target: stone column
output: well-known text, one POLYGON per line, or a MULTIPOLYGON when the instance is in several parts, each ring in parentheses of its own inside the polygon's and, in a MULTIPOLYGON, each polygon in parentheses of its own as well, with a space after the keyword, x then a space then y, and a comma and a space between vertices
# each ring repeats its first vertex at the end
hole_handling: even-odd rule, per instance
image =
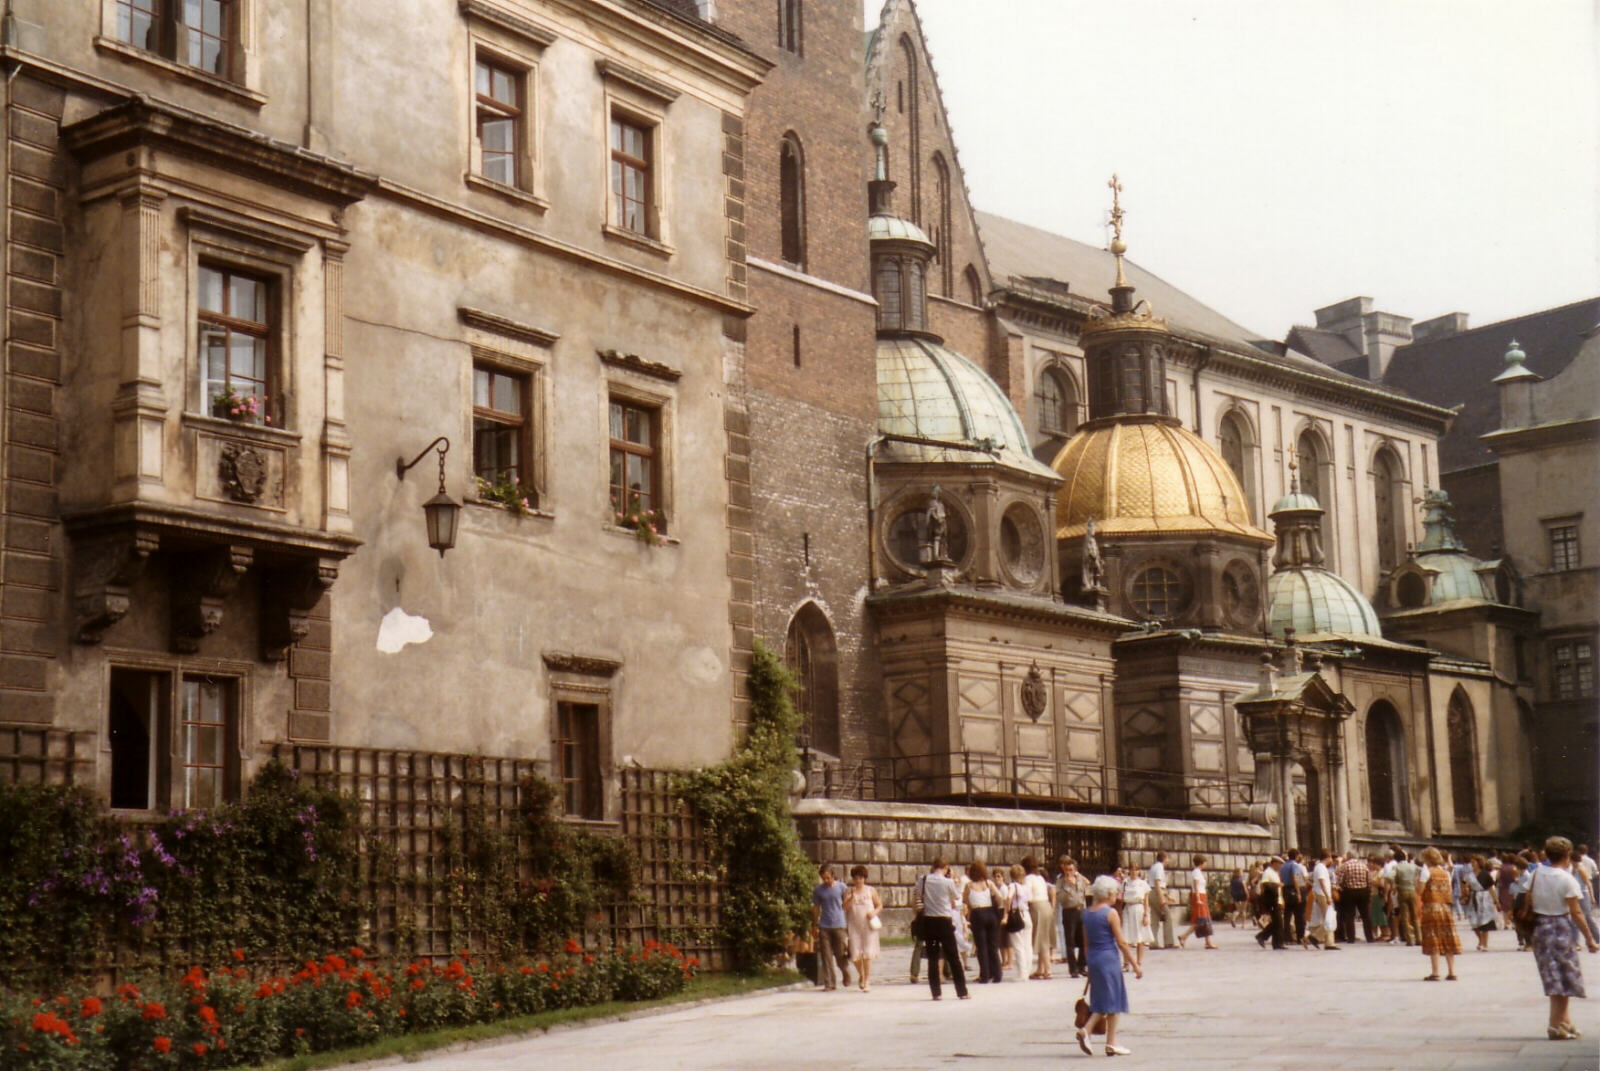
POLYGON ((1293 788, 1292 758, 1286 750, 1273 756, 1274 770, 1280 797, 1280 849, 1286 851, 1294 845, 1297 829, 1297 818, 1293 788))
POLYGON ((1332 834, 1336 851, 1342 851, 1349 846, 1349 803, 1342 741, 1336 735, 1330 743, 1328 755, 1328 775, 1333 784, 1332 834))

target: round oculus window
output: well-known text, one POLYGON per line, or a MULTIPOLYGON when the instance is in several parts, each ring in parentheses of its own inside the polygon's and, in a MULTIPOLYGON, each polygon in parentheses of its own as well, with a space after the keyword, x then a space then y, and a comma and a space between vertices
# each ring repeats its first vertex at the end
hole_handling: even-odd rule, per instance
POLYGON ((1163 563, 1150 565, 1137 572, 1129 585, 1129 601, 1136 613, 1149 620, 1169 621, 1186 609, 1189 601, 1189 586, 1185 575, 1172 565, 1163 563))
POLYGON ((1024 505, 1018 503, 1006 511, 1001 520, 1000 531, 1000 547, 1002 560, 1006 569, 1017 582, 1029 586, 1037 582, 1043 571, 1044 557, 1044 537, 1041 525, 1035 512, 1024 505))
POLYGON ((1254 568, 1246 561, 1237 558, 1225 568, 1222 577, 1222 600, 1224 609, 1231 622, 1239 626, 1248 626, 1254 622, 1260 607, 1259 586, 1254 568))
MULTIPOLYGON (((888 547, 895 560, 903 569, 920 573, 929 563, 926 559, 931 547, 929 541, 926 502, 907 508, 895 516, 887 532, 888 547)), ((963 513, 949 505, 949 499, 941 498, 945 505, 945 548, 948 559, 959 565, 965 560, 968 549, 968 532, 963 513)))

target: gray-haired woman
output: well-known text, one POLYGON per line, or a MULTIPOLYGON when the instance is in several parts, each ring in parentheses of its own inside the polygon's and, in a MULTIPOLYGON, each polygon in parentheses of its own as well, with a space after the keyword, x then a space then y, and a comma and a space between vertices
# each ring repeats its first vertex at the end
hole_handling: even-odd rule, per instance
POLYGON ((1548 865, 1535 868, 1527 895, 1536 918, 1531 944, 1544 990, 1550 1001, 1547 1035, 1551 1040, 1569 1040, 1582 1036, 1569 1016, 1569 998, 1586 996, 1576 940, 1579 934, 1584 935, 1589 953, 1600 952, 1600 948, 1581 909, 1579 888, 1570 868, 1571 840, 1557 836, 1548 839, 1545 846, 1548 865))
POLYGON ((1142 976, 1142 970, 1124 937, 1118 912, 1110 905, 1122 890, 1113 878, 1103 875, 1091 885, 1092 906, 1084 915, 1084 940, 1088 973, 1090 1020, 1076 1032, 1077 1044, 1086 1055, 1093 1055, 1088 1039, 1100 1020, 1105 1022, 1106 1056, 1129 1055, 1129 1050, 1116 1046, 1117 1018, 1129 1011, 1127 992, 1122 976, 1122 966, 1129 966, 1137 978, 1142 976))

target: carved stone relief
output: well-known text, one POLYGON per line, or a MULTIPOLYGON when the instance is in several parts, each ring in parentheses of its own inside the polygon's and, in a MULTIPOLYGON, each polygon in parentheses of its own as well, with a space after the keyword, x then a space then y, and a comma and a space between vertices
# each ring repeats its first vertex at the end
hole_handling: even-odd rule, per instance
POLYGON ((217 630, 223 622, 225 602, 253 561, 253 549, 243 545, 224 545, 176 556, 172 562, 171 604, 173 649, 180 653, 196 653, 204 637, 217 630))

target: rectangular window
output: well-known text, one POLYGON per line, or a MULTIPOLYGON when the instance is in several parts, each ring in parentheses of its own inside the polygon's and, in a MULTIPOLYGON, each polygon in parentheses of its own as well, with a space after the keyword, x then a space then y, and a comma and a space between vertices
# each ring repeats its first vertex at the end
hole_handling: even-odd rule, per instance
POLYGON ((1581 558, 1579 538, 1579 525, 1575 522, 1563 522, 1547 525, 1550 554, 1550 567, 1552 571, 1566 571, 1580 568, 1581 558))
POLYGON ((475 64, 476 136, 479 152, 478 173, 487 179, 507 186, 522 187, 525 179, 523 114, 524 110, 524 73, 479 57, 475 64))
POLYGON ((529 376, 510 372, 493 366, 475 365, 473 372, 474 471, 477 477, 490 485, 520 487, 527 498, 531 495, 532 430, 530 412, 529 376))
POLYGON ((600 746, 600 706, 591 703, 557 702, 556 760, 566 816, 591 820, 602 820, 604 816, 604 796, 601 775, 600 746))
POLYGON ((168 59, 226 79, 233 78, 233 52, 238 35, 235 24, 237 0, 116 0, 117 40, 168 59))
POLYGON ((1594 647, 1592 641, 1584 639, 1558 641, 1552 644, 1551 651, 1553 692, 1556 699, 1561 700, 1593 697, 1596 693, 1595 682, 1594 647))
POLYGON ((646 235, 650 235, 652 129, 613 112, 610 123, 612 218, 613 225, 623 230, 646 235))
POLYGON ((181 806, 188 808, 211 808, 231 798, 229 753, 234 720, 235 680, 187 676, 183 679, 180 697, 179 754, 181 765, 181 806))
POLYGON ((271 369, 274 326, 270 281, 224 268, 203 264, 199 266, 198 323, 203 407, 213 416, 245 423, 273 424, 274 405, 271 369))
POLYGON ((666 521, 661 494, 660 451, 660 409, 630 400, 612 397, 609 405, 610 463, 610 494, 613 511, 623 520, 653 512, 658 531, 666 531, 666 521))

